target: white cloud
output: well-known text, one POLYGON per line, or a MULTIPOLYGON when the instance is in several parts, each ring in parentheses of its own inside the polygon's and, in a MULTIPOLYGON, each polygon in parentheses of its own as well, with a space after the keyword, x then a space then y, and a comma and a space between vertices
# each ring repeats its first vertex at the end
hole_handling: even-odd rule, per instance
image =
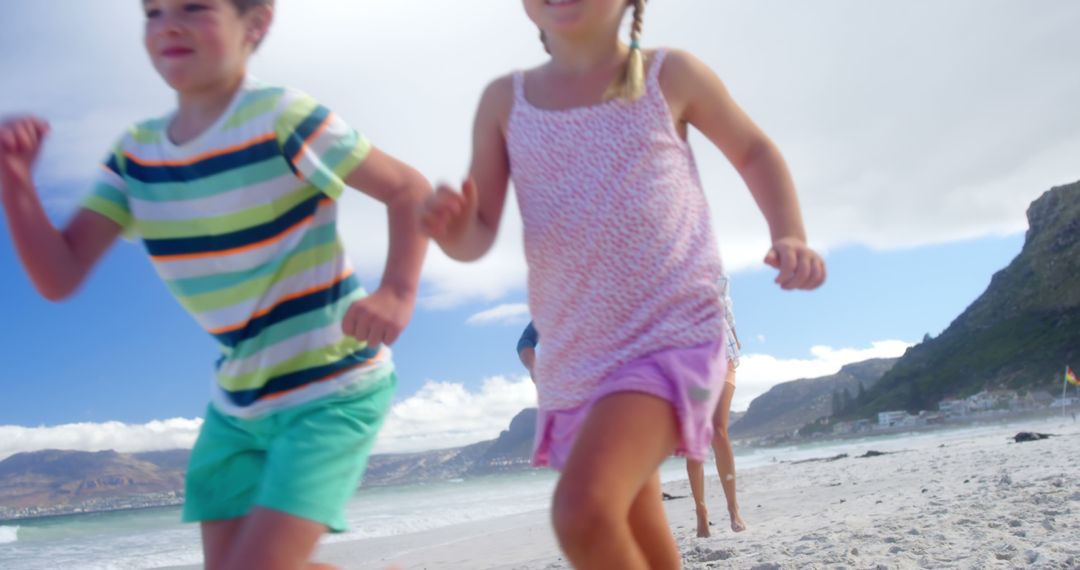
POLYGON ((834 348, 826 346, 815 346, 810 349, 810 358, 800 359, 781 359, 765 354, 753 353, 741 355, 736 378, 736 389, 731 409, 736 410, 745 410, 753 399, 766 392, 776 384, 797 379, 813 378, 835 374, 842 366, 875 358, 887 358, 901 356, 913 343, 895 340, 874 341, 869 348, 834 348))
MULTIPOLYGON (((462 446, 497 437, 501 431, 507 429, 513 417, 527 407, 536 407, 535 386, 528 377, 512 377, 497 376, 485 379, 477 391, 471 391, 460 383, 429 381, 413 395, 393 405, 377 441, 375 451, 381 453, 406 452, 462 446)), ((0 461, 16 453, 55 449, 85 451, 114 450, 127 453, 173 449, 189 449, 193 446, 203 419, 175 418, 136 425, 117 422, 68 424, 46 427, 0 426, 0 461)))
POLYGON ((481 312, 476 313, 467 318, 466 323, 474 326, 497 325, 517 325, 526 324, 529 320, 529 311, 528 304, 503 304, 481 312))
POLYGON ((174 449, 188 449, 193 446, 203 419, 174 418, 165 420, 159 420, 137 425, 118 422, 94 423, 77 423, 46 427, 0 426, 0 461, 16 453, 53 449, 83 451, 115 450, 119 452, 128 453, 174 449))
MULTIPOLYGON (((1014 0, 988 0, 785 3, 782 12, 769 4, 713 0, 683 0, 651 6, 645 23, 645 43, 686 48, 718 72, 738 101, 779 145, 795 177, 811 241, 825 251, 850 244, 891 249, 1022 231, 1026 205, 1049 187, 1079 179, 1080 74, 1076 73, 1080 43, 1073 24, 1080 19, 1080 2, 1048 0, 1035 9, 1014 0)), ((266 81, 295 85, 313 94, 367 134, 380 147, 412 164, 434 180, 459 180, 469 160, 471 120, 480 91, 493 77, 543 60, 535 30, 517 2, 474 0, 466 11, 457 3, 405 0, 386 2, 328 1, 280 4, 274 29, 251 66, 266 81)), ((0 52, 20 55, 0 60, 0 76, 34 79, 10 82, 0 94, 0 115, 26 110, 45 114, 55 124, 41 167, 42 192, 55 209, 73 205, 59 185, 87 184, 95 165, 126 123, 167 110, 173 98, 152 70, 139 44, 141 18, 137 4, 124 0, 38 0, 5 6, 6 33, 0 36, 0 52)), ((520 217, 511 199, 494 250, 482 261, 464 266, 433 250, 425 266, 424 306, 444 307, 477 300, 495 302, 525 286, 520 217)), ((709 142, 695 134, 693 141, 727 268, 731 273, 758 267, 768 246, 766 226, 743 182, 709 142)), ((386 252, 385 213, 376 203, 353 198, 344 202, 342 232, 368 284, 380 276, 386 252)))
POLYGON ((513 417, 525 408, 537 405, 534 385, 528 377, 511 378, 496 376, 485 380, 478 391, 472 393, 461 383, 429 381, 414 395, 393 406, 377 442, 375 451, 381 453, 406 452, 462 446, 497 437, 501 431, 507 429, 513 417))

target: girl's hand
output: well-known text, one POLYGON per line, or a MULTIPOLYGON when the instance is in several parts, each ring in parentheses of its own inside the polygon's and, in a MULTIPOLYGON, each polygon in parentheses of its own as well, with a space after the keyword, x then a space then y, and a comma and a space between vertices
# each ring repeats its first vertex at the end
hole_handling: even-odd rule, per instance
POLYGON ((826 280, 826 271, 824 261, 816 252, 809 248, 803 240, 796 238, 783 238, 776 241, 764 259, 765 264, 780 270, 779 274, 775 280, 783 289, 788 290, 800 289, 811 290, 820 286, 826 280))
POLYGON ((477 218, 478 198, 475 182, 470 177, 464 183, 460 194, 447 184, 440 184, 434 193, 422 204, 420 214, 421 226, 424 232, 441 244, 447 241, 456 242, 462 239, 473 221, 477 218))
POLYGON ((32 168, 38 157, 49 128, 48 123, 36 117, 26 116, 8 119, 0 123, 0 187, 6 188, 18 185, 32 188, 32 168))
POLYGON ((381 287, 372 294, 353 303, 347 311, 342 323, 342 332, 373 347, 379 344, 393 344, 409 322, 414 307, 415 295, 401 294, 388 287, 381 287))

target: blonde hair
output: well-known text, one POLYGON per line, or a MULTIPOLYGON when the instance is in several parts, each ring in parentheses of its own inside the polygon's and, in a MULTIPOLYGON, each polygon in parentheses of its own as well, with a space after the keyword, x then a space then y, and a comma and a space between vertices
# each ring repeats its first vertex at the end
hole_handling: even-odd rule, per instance
POLYGON ((231 0, 233 4, 240 13, 244 13, 253 8, 264 5, 273 7, 275 3, 274 0, 231 0))
POLYGON ((628 0, 633 9, 631 29, 630 35, 631 39, 629 56, 622 75, 608 90, 606 96, 610 99, 621 99, 633 101, 641 97, 645 91, 645 75, 644 58, 640 44, 646 0, 628 0))

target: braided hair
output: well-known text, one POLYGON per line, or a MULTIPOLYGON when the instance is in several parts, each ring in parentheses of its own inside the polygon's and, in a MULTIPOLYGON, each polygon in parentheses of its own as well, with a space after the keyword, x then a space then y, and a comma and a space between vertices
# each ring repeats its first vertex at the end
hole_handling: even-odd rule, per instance
POLYGON ((614 99, 636 100, 645 93, 645 75, 644 60, 640 44, 646 0, 629 0, 633 10, 632 15, 630 53, 622 76, 608 89, 607 97, 614 99))

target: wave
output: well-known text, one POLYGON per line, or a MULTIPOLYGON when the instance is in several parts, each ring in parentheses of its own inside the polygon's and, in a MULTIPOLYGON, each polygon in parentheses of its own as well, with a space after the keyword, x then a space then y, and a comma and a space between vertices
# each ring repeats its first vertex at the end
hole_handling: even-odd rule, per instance
POLYGON ((7 544, 16 542, 18 538, 17 536, 19 528, 18 526, 11 527, 7 526, 0 526, 0 544, 7 544))

